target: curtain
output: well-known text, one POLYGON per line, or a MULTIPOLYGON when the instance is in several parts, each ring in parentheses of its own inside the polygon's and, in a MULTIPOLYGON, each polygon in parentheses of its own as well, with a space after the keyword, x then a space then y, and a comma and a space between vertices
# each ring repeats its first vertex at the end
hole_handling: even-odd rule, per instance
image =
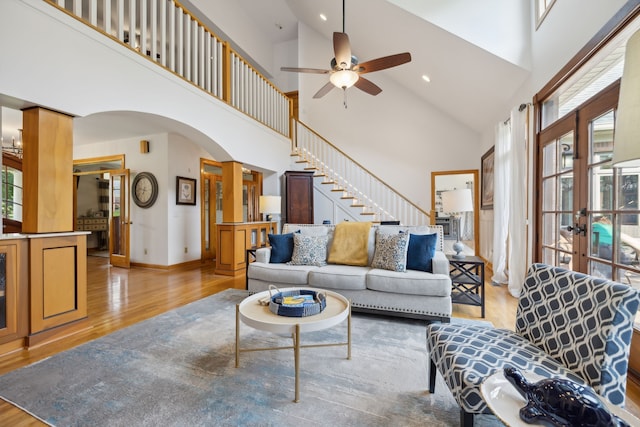
POLYGON ((508 227, 509 240, 508 269, 508 290, 515 297, 519 297, 521 292, 527 268, 527 177, 528 173, 527 166, 527 151, 530 109, 528 105, 525 109, 514 108, 511 113, 511 142, 508 154, 509 160, 511 166, 508 181, 510 187, 505 193, 509 198, 508 204, 509 208, 508 227))
POLYGON ((509 179, 511 175, 511 166, 509 153, 511 141, 511 131, 509 121, 499 123, 496 127, 496 139, 494 153, 494 225, 493 252, 493 257, 492 261, 494 274, 491 280, 495 283, 502 284, 508 283, 508 279, 506 271, 508 227, 509 221, 509 196, 510 192, 509 183, 509 179))

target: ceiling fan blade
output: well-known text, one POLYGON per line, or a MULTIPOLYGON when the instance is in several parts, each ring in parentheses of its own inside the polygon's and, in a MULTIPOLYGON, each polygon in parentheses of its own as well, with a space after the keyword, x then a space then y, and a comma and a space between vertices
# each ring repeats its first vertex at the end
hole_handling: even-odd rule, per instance
POLYGON ((325 95, 331 91, 335 86, 330 82, 329 82, 323 86, 313 97, 315 99, 323 97, 325 95))
POLYGON ((347 33, 333 32, 333 42, 335 58, 338 67, 342 69, 351 69, 351 51, 349 39, 347 33))
POLYGON ((409 52, 392 55, 371 60, 358 65, 354 70, 362 74, 382 70, 400 65, 407 63, 411 61, 411 56, 409 52))
POLYGON ((360 76, 354 85, 354 86, 363 91, 369 94, 374 96, 380 93, 383 90, 379 86, 361 76, 360 76))
POLYGON ((319 69, 311 68, 305 68, 285 67, 281 67, 281 71, 293 72, 310 73, 322 74, 326 74, 330 73, 330 70, 319 69))

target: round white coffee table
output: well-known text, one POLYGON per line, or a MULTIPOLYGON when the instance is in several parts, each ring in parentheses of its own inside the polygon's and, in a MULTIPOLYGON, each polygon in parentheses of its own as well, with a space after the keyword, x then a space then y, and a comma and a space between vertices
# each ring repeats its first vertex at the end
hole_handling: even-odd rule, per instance
MULTIPOLYGON (((241 352, 289 349, 294 349, 295 379, 295 402, 299 402, 299 362, 300 348, 339 346, 347 346, 347 359, 351 359, 351 304, 344 296, 328 290, 308 288, 303 289, 323 292, 326 296, 326 307, 320 314, 304 317, 288 317, 275 314, 270 311, 269 306, 261 305, 259 301, 270 296, 269 291, 265 291, 249 296, 236 306, 236 367, 239 367, 239 356, 241 352), (277 334, 291 334, 293 341, 293 346, 288 346, 261 348, 240 348, 240 326, 241 322, 256 329, 277 334), (330 328, 344 321, 347 318, 347 342, 301 345, 300 333, 316 331, 330 328)), ((285 288, 278 291, 286 291, 302 288, 285 288)))

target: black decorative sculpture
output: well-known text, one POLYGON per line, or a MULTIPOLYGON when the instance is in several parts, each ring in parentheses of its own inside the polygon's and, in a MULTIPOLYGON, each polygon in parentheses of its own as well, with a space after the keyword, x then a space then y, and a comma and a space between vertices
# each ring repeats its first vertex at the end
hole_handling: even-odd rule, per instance
POLYGON ((518 369, 511 367, 504 367, 504 374, 506 378, 529 403, 519 411, 520 416, 526 423, 542 423, 550 426, 559 427, 579 426, 584 427, 630 427, 626 422, 610 412, 597 395, 590 387, 565 379, 544 379, 534 383, 529 383, 518 369))

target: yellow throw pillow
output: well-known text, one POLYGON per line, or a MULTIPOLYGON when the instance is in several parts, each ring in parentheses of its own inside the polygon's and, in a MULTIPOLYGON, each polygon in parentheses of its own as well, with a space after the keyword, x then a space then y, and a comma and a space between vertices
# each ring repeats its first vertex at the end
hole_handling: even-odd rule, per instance
POLYGON ((366 266, 368 263, 368 246, 369 234, 371 227, 371 222, 343 222, 336 225, 334 232, 333 240, 328 258, 327 259, 328 263, 361 266, 366 266))

